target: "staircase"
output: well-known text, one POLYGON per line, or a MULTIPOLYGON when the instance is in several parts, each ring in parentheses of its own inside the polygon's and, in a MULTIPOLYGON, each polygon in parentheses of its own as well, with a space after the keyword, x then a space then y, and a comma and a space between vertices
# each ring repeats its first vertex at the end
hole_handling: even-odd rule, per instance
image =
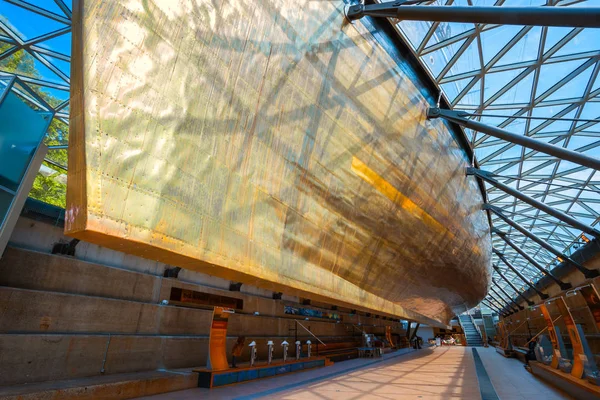
POLYGON ((483 347, 483 342, 479 332, 473 323, 471 316, 467 314, 459 315, 460 326, 461 325, 465 333, 467 345, 473 347, 483 347))

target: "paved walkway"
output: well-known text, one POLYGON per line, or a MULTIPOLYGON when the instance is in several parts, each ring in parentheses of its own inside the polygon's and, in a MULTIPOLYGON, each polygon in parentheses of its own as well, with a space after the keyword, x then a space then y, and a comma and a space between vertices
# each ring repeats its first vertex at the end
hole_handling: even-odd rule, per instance
POLYGON ((501 400, 530 400, 539 399, 550 400, 573 399, 561 391, 552 387, 525 370, 522 362, 516 359, 503 357, 497 353, 493 347, 477 349, 486 370, 498 395, 501 400))
MULTIPOLYGON (((316 400, 342 399, 346 400, 379 399, 387 400, 398 399, 450 399, 481 400, 480 390, 471 348, 458 346, 421 350, 402 355, 393 353, 380 360, 360 359, 337 363, 333 366, 284 376, 210 390, 206 389, 195 389, 142 398, 146 400, 234 399, 245 400, 255 399, 316 400)), ((477 348, 478 352, 495 388, 500 400, 529 400, 533 397, 546 400, 570 399, 558 391, 548 386, 527 372, 519 361, 505 358, 496 353, 493 348, 477 348)))

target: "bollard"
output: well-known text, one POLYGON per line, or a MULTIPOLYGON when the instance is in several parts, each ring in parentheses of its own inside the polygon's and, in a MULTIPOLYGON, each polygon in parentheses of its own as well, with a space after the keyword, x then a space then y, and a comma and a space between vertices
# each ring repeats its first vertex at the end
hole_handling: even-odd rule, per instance
POLYGON ((255 362, 256 356, 256 343, 257 342, 253 341, 249 344, 249 347, 251 347, 250 362, 250 366, 253 367, 255 362))
POLYGON ((288 347, 289 343, 288 342, 284 340, 281 345, 283 346, 283 363, 285 363, 287 359, 287 355, 288 347))
POLYGON ((301 343, 300 341, 296 341, 295 343, 296 347, 296 360, 298 360, 300 359, 301 349, 301 343))
POLYGON ((270 340, 267 342, 268 350, 268 364, 270 365, 272 361, 273 347, 273 342, 274 341, 270 340))
POLYGON ((307 345, 307 357, 310 358, 311 356, 311 341, 309 340, 308 339, 306 343, 307 345))

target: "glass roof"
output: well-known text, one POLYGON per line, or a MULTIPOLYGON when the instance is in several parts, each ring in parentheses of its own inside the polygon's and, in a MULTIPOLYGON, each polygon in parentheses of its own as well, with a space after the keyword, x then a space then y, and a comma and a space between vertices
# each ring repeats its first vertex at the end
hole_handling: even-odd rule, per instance
MULTIPOLYGON (((478 115, 470 118, 517 133, 600 158, 600 29, 493 25, 464 23, 439 23, 391 20, 399 34, 412 50, 454 110, 462 110, 478 115)), ((600 172, 479 133, 465 129, 481 169, 496 174, 498 180, 591 226, 597 226, 600 221, 600 172)), ((582 232, 571 227, 486 183, 489 203, 501 208, 506 215, 558 249, 570 254, 583 244, 582 232)), ((598 6, 600 1, 506 0, 460 0, 456 1, 428 1, 424 5, 493 6, 564 6, 575 7, 598 6)), ((493 215, 492 226, 510 235, 510 239, 545 268, 550 269, 558 264, 556 257, 493 215)), ((542 273, 518 254, 494 233, 493 244, 517 270, 533 283, 542 277, 542 273)), ((493 261, 520 291, 529 287, 494 254, 493 261)), ((494 279, 512 296, 515 291, 494 271, 494 279)))
MULTIPOLYGON (((399 34, 409 45, 452 108, 482 115, 472 117, 478 120, 600 158, 600 125, 594 120, 600 118, 600 29, 592 29, 421 22, 391 20, 399 34), (544 119, 551 117, 576 119, 580 121, 560 121, 544 119), (515 116, 542 118, 538 119, 516 119, 515 116)), ((0 75, 16 75, 54 107, 57 114, 45 138, 50 150, 32 192, 33 197, 64 207, 67 159, 69 96, 71 39, 71 0, 0 1, 0 75)), ((592 226, 597 226, 600 221, 600 173, 466 129, 481 169, 495 173, 499 180, 592 226)), ((554 246, 570 254, 583 243, 581 232, 486 184, 489 202, 503 209, 505 214, 554 246)), ((600 0, 580 1, 498 0, 425 1, 434 5, 522 6, 600 6, 600 0)), ((547 269, 557 264, 556 258, 497 218, 491 217, 494 227, 506 232, 515 243, 547 269)), ((524 275, 535 282, 542 274, 521 257, 500 238, 493 234, 493 244, 524 275)), ((494 262, 519 289, 527 289, 526 285, 494 254, 494 262)), ((515 291, 496 274, 494 278, 511 296, 515 291)))
POLYGON ((71 0, 32 0, 22 1, 0 0, 0 76, 17 76, 21 81, 44 99, 56 112, 48 131, 44 142, 50 147, 45 161, 36 178, 30 196, 49 203, 64 207, 66 194, 66 181, 69 105, 71 37, 71 0))

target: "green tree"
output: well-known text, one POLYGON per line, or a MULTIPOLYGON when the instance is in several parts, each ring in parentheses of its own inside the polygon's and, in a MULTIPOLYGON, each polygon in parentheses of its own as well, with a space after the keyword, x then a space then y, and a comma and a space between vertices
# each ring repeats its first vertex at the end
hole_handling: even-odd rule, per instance
POLYGON ((29 196, 38 200, 60 207, 65 208, 66 204, 66 186, 56 179, 61 174, 57 173, 49 176, 45 176, 38 172, 32 188, 29 194, 29 196))

